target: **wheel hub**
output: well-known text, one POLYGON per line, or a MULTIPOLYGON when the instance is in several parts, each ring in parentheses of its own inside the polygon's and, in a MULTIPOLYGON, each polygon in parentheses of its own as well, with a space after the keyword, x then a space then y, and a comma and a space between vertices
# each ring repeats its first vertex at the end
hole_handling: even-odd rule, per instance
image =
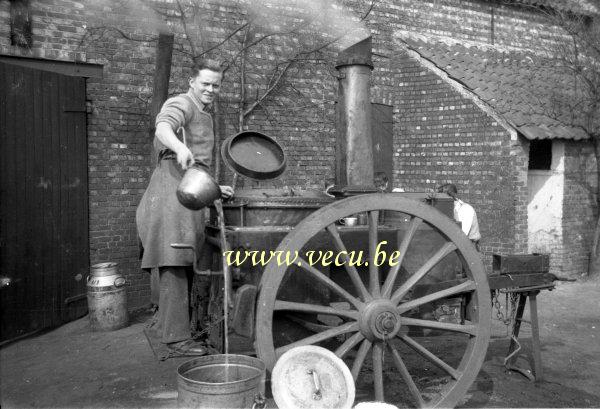
POLYGON ((389 300, 375 300, 366 305, 360 315, 359 324, 361 332, 366 338, 372 341, 388 339, 394 337, 400 329, 400 316, 395 307, 389 300))

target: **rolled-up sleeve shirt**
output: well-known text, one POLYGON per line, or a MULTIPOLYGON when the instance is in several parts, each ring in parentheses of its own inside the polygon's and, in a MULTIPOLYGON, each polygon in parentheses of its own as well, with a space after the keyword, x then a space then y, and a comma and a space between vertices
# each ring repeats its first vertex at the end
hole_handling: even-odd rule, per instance
MULTIPOLYGON (((194 157, 195 163, 205 167, 210 168, 212 161, 212 153, 214 145, 214 138, 212 117, 209 113, 205 112, 205 106, 189 91, 188 93, 179 95, 171 98, 165 102, 156 118, 155 123, 167 123, 177 135, 180 141, 184 142, 186 146, 190 149, 194 157)), ((154 141, 156 153, 159 153, 167 148, 156 137, 154 141)))
POLYGON ((481 239, 481 235, 479 229, 478 221, 476 213, 472 206, 462 201, 463 200, 456 199, 454 202, 454 219, 461 223, 462 230, 468 238, 474 241, 477 241, 481 239))

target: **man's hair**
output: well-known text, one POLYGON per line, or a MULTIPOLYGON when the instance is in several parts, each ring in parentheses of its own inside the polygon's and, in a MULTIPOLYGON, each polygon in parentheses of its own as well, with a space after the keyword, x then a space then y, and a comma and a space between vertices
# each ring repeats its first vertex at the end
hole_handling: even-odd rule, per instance
POLYGON ((437 191, 441 193, 445 193, 452 197, 452 198, 456 199, 458 191, 456 185, 452 184, 448 183, 450 184, 445 184, 438 187, 437 191))
POLYGON ((224 69, 218 61, 209 59, 200 59, 202 60, 197 60, 192 68, 191 73, 191 77, 194 78, 199 75, 201 70, 206 69, 223 74, 224 69))

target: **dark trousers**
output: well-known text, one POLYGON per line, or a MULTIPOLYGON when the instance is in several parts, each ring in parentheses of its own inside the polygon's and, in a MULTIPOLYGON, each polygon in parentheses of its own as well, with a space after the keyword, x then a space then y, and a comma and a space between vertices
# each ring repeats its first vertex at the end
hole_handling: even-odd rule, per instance
POLYGON ((160 288, 158 318, 155 327, 161 337, 162 343, 169 343, 181 341, 191 338, 189 310, 189 286, 188 277, 191 273, 191 267, 180 267, 169 266, 159 268, 159 276, 160 288))

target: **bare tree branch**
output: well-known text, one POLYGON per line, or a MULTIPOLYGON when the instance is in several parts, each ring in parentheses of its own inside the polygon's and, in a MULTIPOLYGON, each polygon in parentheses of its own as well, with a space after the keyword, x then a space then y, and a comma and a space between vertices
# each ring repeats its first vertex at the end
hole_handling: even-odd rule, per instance
MULTIPOLYGON (((244 111, 243 118, 245 118, 250 115, 255 108, 262 104, 263 101, 278 87, 288 71, 292 66, 294 64, 307 59, 300 57, 305 57, 317 53, 321 51, 342 38, 342 34, 311 49, 299 51, 292 57, 283 62, 283 64, 277 64, 268 83, 268 86, 264 93, 259 97, 244 111), (279 70, 279 65, 283 65, 283 69, 279 70)), ((364 21, 371 13, 378 0, 372 0, 367 10, 363 14, 360 21, 364 21)), ((251 44, 251 46, 258 44, 268 37, 268 35, 266 35, 251 44)), ((293 32, 301 27, 305 27, 307 25, 300 25, 289 32, 293 32)))
POLYGON ((234 30, 221 41, 209 48, 202 52, 199 56, 200 57, 218 48, 224 44, 228 41, 235 35, 239 32, 247 27, 250 23, 251 22, 247 22, 242 25, 234 30))
POLYGON ((278 74, 275 80, 260 97, 245 110, 243 116, 246 117, 254 110, 254 108, 261 104, 269 95, 274 89, 276 89, 280 81, 294 62, 293 58, 287 62, 282 70, 278 74))
POLYGON ((188 42, 193 56, 194 62, 197 57, 197 55, 196 48, 194 43, 191 39, 187 25, 186 19, 186 15, 182 6, 180 0, 176 0, 176 2, 180 15, 180 19, 186 39, 188 42))

